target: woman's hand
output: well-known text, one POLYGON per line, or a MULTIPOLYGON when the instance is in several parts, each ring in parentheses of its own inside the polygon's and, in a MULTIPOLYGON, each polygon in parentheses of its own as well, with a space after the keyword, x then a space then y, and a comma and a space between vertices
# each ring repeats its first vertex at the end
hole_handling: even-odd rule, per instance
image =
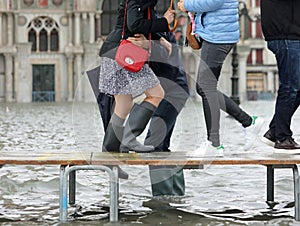
POLYGON ((168 24, 170 24, 174 21, 175 15, 175 10, 169 9, 164 13, 164 18, 166 18, 168 22, 168 24))
POLYGON ((178 9, 183 12, 187 12, 187 11, 184 6, 184 0, 180 0, 177 5, 178 5, 178 9))
POLYGON ((134 37, 128 37, 127 40, 140 47, 145 49, 149 49, 149 42, 143 34, 135 34, 134 37))

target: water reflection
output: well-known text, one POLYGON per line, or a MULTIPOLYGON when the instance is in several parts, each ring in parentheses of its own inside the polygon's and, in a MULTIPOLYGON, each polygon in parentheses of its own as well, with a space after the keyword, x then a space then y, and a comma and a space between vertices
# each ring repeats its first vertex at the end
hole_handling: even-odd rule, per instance
MULTIPOLYGON (((293 225, 294 209, 292 171, 288 169, 279 169, 275 175, 275 198, 279 203, 266 203, 266 168, 262 166, 208 166, 203 170, 186 170, 186 196, 173 198, 168 197, 158 198, 152 198, 148 170, 147 166, 123 166, 130 176, 129 180, 120 182, 120 223, 129 225, 142 224, 156 225, 160 224, 181 225, 293 225)), ((26 153, 34 151, 100 151, 103 134, 103 130, 97 107, 94 103, 61 104, 57 103, 39 104, 7 104, 1 103, 0 108, 0 151, 22 152, 26 153)), ((0 171, 0 225, 57 225, 59 221, 59 166, 22 166, 6 165, 0 171)), ((69 209, 69 225, 93 225, 106 224, 108 220, 108 195, 107 176, 103 173, 96 171, 78 171, 77 176, 77 184, 76 205, 69 209)), ((192 150, 198 141, 205 138, 203 116, 200 109, 200 103, 189 102, 179 117, 172 143, 171 150, 192 150)), ((243 143, 241 128, 232 119, 222 116, 223 138, 226 143, 225 155, 237 153, 244 151, 237 145, 243 143)), ((248 102, 242 106, 249 112, 258 112, 268 121, 267 114, 271 117, 274 102, 248 102)), ((261 152, 272 153, 272 149, 265 146, 256 140, 253 148, 249 152, 257 153, 261 152)), ((295 127, 295 138, 300 140, 300 129, 295 127)))

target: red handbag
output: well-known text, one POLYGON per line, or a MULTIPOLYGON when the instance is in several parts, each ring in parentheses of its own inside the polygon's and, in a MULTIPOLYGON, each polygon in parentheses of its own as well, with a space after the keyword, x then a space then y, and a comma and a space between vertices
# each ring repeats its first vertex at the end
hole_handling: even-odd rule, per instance
MULTIPOLYGON (((122 33, 122 38, 118 48, 116 52, 115 59, 118 64, 125 69, 131 72, 136 72, 140 71, 145 63, 149 57, 150 56, 149 51, 138 46, 129 41, 124 39, 124 32, 126 20, 126 13, 128 4, 128 0, 126 2, 126 3, 124 15, 124 19, 122 33)), ((148 8, 148 19, 150 19, 150 8, 148 8)), ((149 48, 150 50, 151 37, 149 34, 149 48)))
POLYGON ((127 40, 121 40, 121 41, 116 53, 115 59, 118 64, 125 69, 131 72, 136 72, 140 71, 150 55, 148 51, 138 46, 127 40))

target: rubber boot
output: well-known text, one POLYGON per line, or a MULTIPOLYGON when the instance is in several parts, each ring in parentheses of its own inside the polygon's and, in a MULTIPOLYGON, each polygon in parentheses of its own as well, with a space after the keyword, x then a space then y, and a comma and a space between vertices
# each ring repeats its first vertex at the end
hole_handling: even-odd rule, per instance
POLYGON ((120 152, 126 152, 133 151, 139 153, 145 153, 154 151, 154 146, 150 145, 144 145, 139 142, 136 138, 143 132, 154 111, 156 108, 155 106, 148 102, 144 101, 140 105, 136 104, 133 106, 131 111, 124 128, 124 132, 121 146, 120 147, 120 152))
MULTIPOLYGON (((119 152, 121 141, 123 134, 124 126, 123 128, 124 119, 123 119, 119 117, 115 114, 113 114, 105 132, 104 139, 103 138, 102 152, 119 152)), ((128 179, 128 174, 119 167, 118 168, 118 172, 119 178, 124 179, 128 179)), ((112 169, 112 166, 108 165, 106 166, 112 169)))
POLYGON ((106 129, 103 141, 102 151, 105 152, 119 152, 120 144, 121 144, 121 140, 123 136, 123 132, 124 128, 123 124, 125 120, 121 118, 114 113, 113 113, 111 117, 110 121, 106 129))
POLYGON ((149 170, 151 183, 152 193, 153 196, 160 196, 164 195, 175 196, 183 196, 185 193, 185 182, 184 178, 183 169, 180 167, 166 166, 149 166, 149 170))
MULTIPOLYGON (((178 115, 178 111, 173 104, 164 99, 161 102, 152 117, 148 132, 144 144, 151 145, 155 145, 155 152, 170 152, 170 142, 172 133, 175 125, 176 119, 178 115)), ((185 183, 183 171, 182 167, 170 166, 149 166, 150 179, 151 183, 151 187, 153 196, 161 196, 165 195, 172 196, 183 196, 185 193, 185 183)), ((183 107, 183 103, 181 106, 183 107)))

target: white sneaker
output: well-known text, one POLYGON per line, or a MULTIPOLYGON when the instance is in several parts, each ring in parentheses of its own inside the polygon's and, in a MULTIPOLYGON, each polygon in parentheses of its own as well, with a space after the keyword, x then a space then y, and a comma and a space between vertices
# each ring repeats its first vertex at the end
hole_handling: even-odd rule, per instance
POLYGON ((194 157, 223 157, 224 155, 224 147, 225 146, 221 145, 217 147, 212 146, 212 143, 208 141, 206 141, 197 149, 191 153, 191 156, 194 157))
POLYGON ((251 146, 258 137, 260 133, 260 131, 263 125, 264 121, 262 118, 256 116, 252 116, 252 123, 249 127, 243 128, 244 140, 244 148, 246 149, 251 147, 251 146))

